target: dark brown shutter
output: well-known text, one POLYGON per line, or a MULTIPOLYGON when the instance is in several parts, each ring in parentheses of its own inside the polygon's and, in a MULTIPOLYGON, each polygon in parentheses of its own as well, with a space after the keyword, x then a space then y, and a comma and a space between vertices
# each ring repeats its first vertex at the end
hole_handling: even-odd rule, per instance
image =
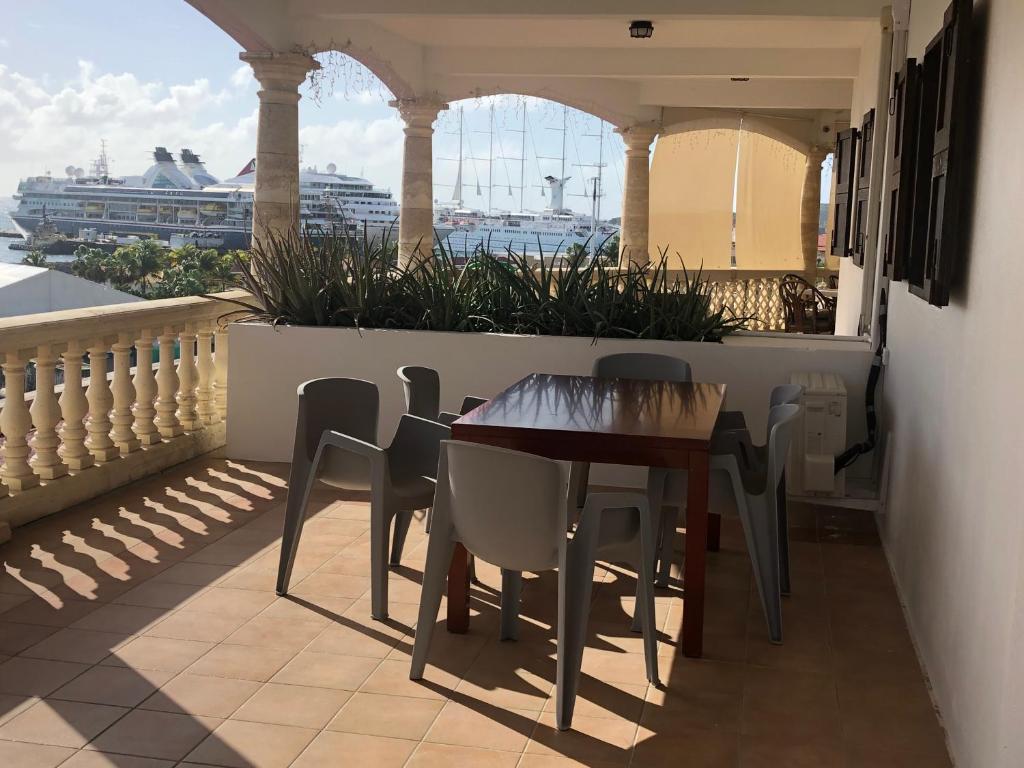
POLYGON ((852 253, 853 261, 859 266, 863 266, 865 258, 870 189, 875 110, 871 109, 864 117, 860 133, 859 157, 857 167, 856 197, 853 220, 853 232, 852 253))
POLYGON ((850 255, 849 241, 850 237, 851 205, 855 190, 854 163, 857 144, 858 132, 855 127, 838 133, 833 162, 833 171, 836 177, 831 255, 843 257, 850 255))
POLYGON ((916 197, 915 214, 928 217, 920 245, 920 281, 912 286, 912 292, 936 306, 948 305, 950 290, 963 245, 960 224, 960 213, 965 179, 969 72, 971 0, 956 0, 946 11, 944 28, 926 49, 924 65, 924 83, 933 104, 923 118, 929 118, 919 135, 931 134, 930 145, 919 146, 918 158, 922 171, 919 177, 928 183, 916 197))
POLYGON ((884 192, 887 209, 887 226, 883 250, 884 261, 883 265, 884 275, 897 282, 905 279, 913 212, 914 190, 914 170, 917 142, 917 129, 920 94, 920 68, 914 59, 908 59, 894 78, 892 96, 890 102, 890 114, 892 121, 888 151, 888 166, 891 170, 884 192))

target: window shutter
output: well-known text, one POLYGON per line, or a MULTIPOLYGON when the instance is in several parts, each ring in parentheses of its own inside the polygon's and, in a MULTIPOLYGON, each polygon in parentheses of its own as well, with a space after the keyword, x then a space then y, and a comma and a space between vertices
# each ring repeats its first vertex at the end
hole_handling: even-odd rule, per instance
POLYGON ((891 170, 884 193, 888 211, 884 247, 884 274, 895 282, 904 280, 909 249, 914 197, 914 170, 917 142, 920 81, 920 68, 914 59, 908 59, 894 77, 892 97, 890 101, 890 113, 893 123, 888 150, 888 166, 891 170))
POLYGON ((919 151, 919 161, 928 184, 917 197, 917 213, 928 218, 922 239, 921 283, 912 286, 912 292, 936 306, 948 305, 950 289, 963 243, 959 219, 965 180, 969 67, 971 0, 956 0, 947 10, 942 31, 929 45, 925 54, 925 76, 929 94, 935 100, 927 115, 929 121, 921 133, 932 135, 927 153, 919 151))
POLYGON ((840 132, 837 136, 833 167, 836 176, 833 227, 831 247, 831 255, 841 257, 850 256, 849 242, 850 238, 851 204, 855 190, 854 161, 857 144, 858 132, 855 127, 840 132))
POLYGON ((859 159, 857 165, 856 199, 853 218, 854 222, 852 252, 853 261, 859 266, 864 265, 867 236, 866 232, 868 216, 874 131, 875 110, 871 109, 864 117, 860 133, 859 159))

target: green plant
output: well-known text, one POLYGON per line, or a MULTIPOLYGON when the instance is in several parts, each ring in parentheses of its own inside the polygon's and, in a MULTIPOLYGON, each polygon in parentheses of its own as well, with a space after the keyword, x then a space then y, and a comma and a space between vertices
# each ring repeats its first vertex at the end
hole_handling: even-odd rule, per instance
POLYGON ((45 253, 39 250, 31 250, 22 258, 21 263, 25 265, 46 268, 50 267, 45 253))
POLYGON ((500 257, 480 250, 462 260, 440 245, 431 258, 398 267, 395 246, 329 233, 302 236, 292 233, 270 235, 254 248, 249 264, 237 259, 235 267, 254 301, 238 301, 241 316, 279 324, 417 329, 453 331, 490 331, 523 334, 714 341, 744 327, 747 318, 737 317, 728 309, 712 307, 710 284, 697 272, 675 277, 668 271, 664 252, 656 264, 613 266, 604 257, 591 255, 585 247, 575 249, 558 259, 534 259, 510 249, 500 257))

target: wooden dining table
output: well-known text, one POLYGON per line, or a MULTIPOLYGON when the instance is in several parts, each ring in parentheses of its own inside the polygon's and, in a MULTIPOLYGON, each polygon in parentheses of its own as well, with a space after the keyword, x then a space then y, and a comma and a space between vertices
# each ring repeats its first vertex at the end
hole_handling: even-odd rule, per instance
MULTIPOLYGON (((683 469, 689 472, 686 506, 686 529, 683 589, 685 608, 681 644, 684 655, 698 658, 702 653, 706 558, 709 527, 708 504, 708 455, 714 427, 724 401, 725 384, 658 381, 535 373, 525 377, 452 424, 452 439, 513 449, 558 460, 683 469)), ((448 577, 448 630, 455 633, 468 631, 470 595, 468 553, 461 545, 456 545, 448 577)))

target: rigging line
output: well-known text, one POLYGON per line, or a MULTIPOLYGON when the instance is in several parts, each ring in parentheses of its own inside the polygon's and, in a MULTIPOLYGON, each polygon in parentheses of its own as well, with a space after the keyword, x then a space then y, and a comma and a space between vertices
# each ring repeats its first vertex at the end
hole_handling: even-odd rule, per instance
POLYGON ((498 142, 499 157, 502 161, 503 166, 506 174, 506 180, 510 197, 511 195, 511 174, 507 158, 504 153, 500 130, 496 132, 497 143, 498 142))
POLYGON ((577 159, 577 164, 580 168, 580 178, 583 196, 588 196, 588 192, 586 186, 586 181, 584 173, 582 169, 583 165, 576 136, 575 114, 573 117, 573 132, 570 134, 574 151, 577 159))
POLYGON ((468 158, 471 162, 473 169, 475 180, 475 184, 478 197, 480 193, 480 177, 479 170, 476 164, 476 157, 472 147, 470 135, 473 131, 466 131, 465 137, 467 148, 469 153, 468 158))
MULTIPOLYGON (((538 173, 538 178, 542 181, 544 177, 540 163, 540 156, 537 150, 535 133, 532 129, 528 118, 526 125, 529 132, 531 144, 533 148, 535 161, 538 173)), ((543 186, 540 187, 543 191, 543 186)))

